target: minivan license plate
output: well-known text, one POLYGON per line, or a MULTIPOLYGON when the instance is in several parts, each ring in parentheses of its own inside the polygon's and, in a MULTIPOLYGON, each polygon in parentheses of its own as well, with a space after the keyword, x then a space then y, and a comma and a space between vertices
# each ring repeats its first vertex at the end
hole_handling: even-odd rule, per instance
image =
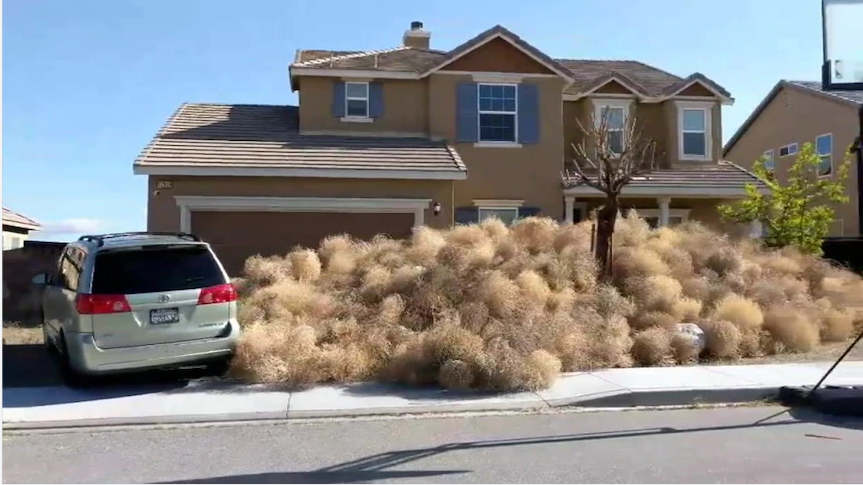
POLYGON ((165 308, 161 309, 154 309, 150 311, 150 324, 168 324, 177 323, 179 320, 179 313, 177 308, 165 308))

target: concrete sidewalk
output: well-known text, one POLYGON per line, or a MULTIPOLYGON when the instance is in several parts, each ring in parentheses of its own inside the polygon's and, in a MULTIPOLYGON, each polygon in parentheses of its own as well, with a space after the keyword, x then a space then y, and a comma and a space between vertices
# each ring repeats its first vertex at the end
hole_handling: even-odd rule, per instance
MULTIPOLYGON (((322 386, 292 393, 272 387, 200 382, 186 384, 133 387, 110 387, 88 390, 72 390, 64 387, 8 388, 3 390, 3 425, 5 429, 23 429, 95 426, 217 422, 247 420, 341 417, 375 415, 533 410, 569 406, 592 407, 616 407, 748 402, 775 397, 780 386, 814 385, 829 367, 831 363, 787 364, 615 369, 563 375, 549 390, 504 394, 458 392, 369 383, 337 386, 322 386)), ((863 385, 863 362, 844 362, 834 372, 826 383, 840 386, 863 385)))

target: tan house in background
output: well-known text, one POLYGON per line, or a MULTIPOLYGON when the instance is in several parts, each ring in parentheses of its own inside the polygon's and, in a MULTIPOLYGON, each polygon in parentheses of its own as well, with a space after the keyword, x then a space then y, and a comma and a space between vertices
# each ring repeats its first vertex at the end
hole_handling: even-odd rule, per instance
MULTIPOLYGON (((725 158, 750 169, 756 160, 764 155, 768 168, 772 167, 777 179, 782 180, 803 144, 812 143, 821 158, 820 177, 833 177, 840 163, 846 159, 849 147, 853 144, 859 129, 858 112, 863 101, 863 92, 847 91, 823 91, 820 82, 781 80, 769 93, 728 142, 723 151, 725 158)), ((828 236, 856 236, 860 234, 860 215, 858 211, 858 200, 860 196, 857 168, 853 158, 847 181, 847 194, 851 200, 836 208, 836 218, 828 236)))
POLYGON ((3 206, 2 223, 2 228, 3 250, 11 250, 23 247, 25 241, 29 238, 30 232, 40 230, 43 226, 34 220, 21 214, 15 212, 3 206))
POLYGON ((299 50, 289 68, 291 88, 299 93, 299 106, 182 104, 134 163, 134 172, 149 177, 148 230, 192 231, 212 243, 231 272, 237 272, 250 254, 282 254, 297 244, 314 247, 329 234, 348 233, 365 239, 379 233, 404 238, 419 224, 442 228, 497 217, 508 222, 535 214, 563 221, 579 221, 602 195, 565 177, 571 143, 579 141, 576 119, 586 122, 605 112, 621 132, 626 119, 633 116, 658 145, 658 169, 624 189, 625 203, 660 226, 693 218, 709 223, 717 222, 716 203, 744 197, 744 184, 758 181, 741 167, 721 161, 721 107, 733 102, 728 91, 698 72, 682 78, 636 61, 553 59, 502 26, 496 26, 450 50, 431 49, 430 33, 414 21, 398 47, 372 51, 299 50))

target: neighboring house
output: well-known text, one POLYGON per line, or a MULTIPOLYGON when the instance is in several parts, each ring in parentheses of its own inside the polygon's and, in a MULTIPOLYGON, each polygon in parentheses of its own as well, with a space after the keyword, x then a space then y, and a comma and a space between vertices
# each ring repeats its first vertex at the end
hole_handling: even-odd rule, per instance
MULTIPOLYGON (((728 142, 723 151, 724 157, 745 167, 751 168, 756 160, 764 155, 768 169, 772 169, 780 182, 787 177, 787 171, 804 143, 812 143, 821 158, 819 177, 833 177, 842 161, 846 159, 849 148, 854 142, 859 130, 858 112, 863 101, 863 92, 847 91, 823 91, 821 82, 779 81, 728 142)), ((859 193, 857 168, 852 155, 852 162, 847 181, 847 194, 850 198, 849 202, 836 207, 836 219, 831 227, 829 236, 856 236, 860 234, 858 207, 859 193)))
POLYGON ((659 225, 693 219, 717 223, 716 202, 744 197, 744 184, 758 181, 742 168, 721 161, 721 107, 733 102, 727 91, 700 73, 681 78, 637 61, 613 61, 553 59, 501 26, 495 26, 449 51, 430 48, 430 33, 414 21, 398 47, 372 51, 299 50, 289 68, 291 88, 299 93, 299 106, 182 104, 135 162, 134 172, 149 176, 148 229, 193 231, 212 243, 232 272, 238 271, 246 257, 253 254, 282 254, 296 244, 315 247, 323 236, 346 232, 365 239, 379 233, 405 238, 418 224, 441 228, 495 216, 507 222, 535 214, 563 221, 579 221, 601 200, 602 195, 563 176, 571 155, 570 143, 579 142, 576 119, 585 122, 602 109, 609 109, 618 125, 628 116, 636 116, 644 130, 658 143, 658 170, 625 188, 623 202, 659 225))
POLYGON ((30 231, 37 231, 41 229, 41 224, 27 217, 3 207, 2 223, 3 251, 24 247, 24 241, 28 239, 30 231))

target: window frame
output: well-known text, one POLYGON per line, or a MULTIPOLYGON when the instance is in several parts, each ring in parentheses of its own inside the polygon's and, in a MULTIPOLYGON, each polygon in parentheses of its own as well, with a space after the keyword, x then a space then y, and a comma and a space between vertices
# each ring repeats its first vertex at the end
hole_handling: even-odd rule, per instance
POLYGON ((70 247, 64 252, 59 261, 57 269, 57 281, 54 283, 59 287, 71 291, 78 291, 81 281, 81 277, 83 273, 82 265, 75 259, 81 259, 76 252, 74 247, 70 247))
POLYGON ((776 159, 775 155, 775 151, 772 147, 771 149, 765 150, 762 157, 766 159, 764 165, 765 169, 772 173, 775 173, 775 163, 776 159), (770 162, 768 167, 767 159, 770 162))
POLYGON ((519 83, 507 83, 479 82, 477 85, 477 127, 476 143, 483 145, 514 145, 518 144, 519 137, 518 128, 518 95, 519 83), (515 93, 514 100, 514 111, 495 111, 483 110, 481 107, 481 90, 483 86, 497 86, 512 87, 515 93), (484 140, 482 137, 482 125, 481 120, 483 114, 506 115, 512 115, 514 126, 512 140, 484 140))
POLYGON ((520 213, 520 208, 517 206, 502 206, 498 207, 492 206, 477 206, 477 223, 481 223, 485 220, 483 217, 483 211, 514 211, 515 215, 511 222, 506 224, 511 224, 518 220, 520 213))
POLYGON ((833 162, 834 141, 831 133, 819 134, 815 139, 815 151, 816 155, 819 159, 816 176, 819 178, 831 177, 834 171, 833 162), (830 141, 830 146, 829 153, 823 154, 819 151, 818 144, 818 140, 827 137, 830 141), (826 157, 829 157, 829 165, 830 169, 828 173, 821 174, 821 160, 826 157))
POLYGON ((370 116, 370 83, 366 81, 345 81, 345 118, 352 119, 368 119, 370 116), (365 101, 365 115, 351 115, 349 111, 349 101, 365 101), (365 96, 363 97, 349 96, 350 91, 349 86, 351 85, 361 85, 365 86, 365 96))
POLYGON ((779 150, 779 158, 784 158, 797 155, 799 151, 799 145, 796 141, 788 144, 781 146, 779 150), (782 152, 783 149, 788 149, 787 153, 783 156, 782 152), (793 152, 791 151, 791 147, 794 147, 793 152))
MULTIPOLYGON (((619 109, 623 111, 623 125, 620 129, 621 137, 621 148, 625 147, 626 143, 626 129, 629 121, 631 101, 627 100, 611 99, 593 99, 594 109, 593 115, 595 127, 599 127, 602 119, 602 110, 606 108, 610 110, 615 109, 619 109)), ((611 151, 612 155, 620 155, 620 153, 611 151)))
POLYGON ((713 157, 712 122, 712 114, 715 103, 705 102, 685 101, 687 102, 677 101, 677 115, 678 127, 677 131, 678 145, 678 159, 682 161, 711 161, 713 157), (705 149, 702 155, 685 153, 684 138, 684 133, 701 133, 704 137, 704 145, 705 149), (684 113, 687 111, 700 111, 704 119, 704 130, 700 131, 686 130, 684 126, 684 113))

